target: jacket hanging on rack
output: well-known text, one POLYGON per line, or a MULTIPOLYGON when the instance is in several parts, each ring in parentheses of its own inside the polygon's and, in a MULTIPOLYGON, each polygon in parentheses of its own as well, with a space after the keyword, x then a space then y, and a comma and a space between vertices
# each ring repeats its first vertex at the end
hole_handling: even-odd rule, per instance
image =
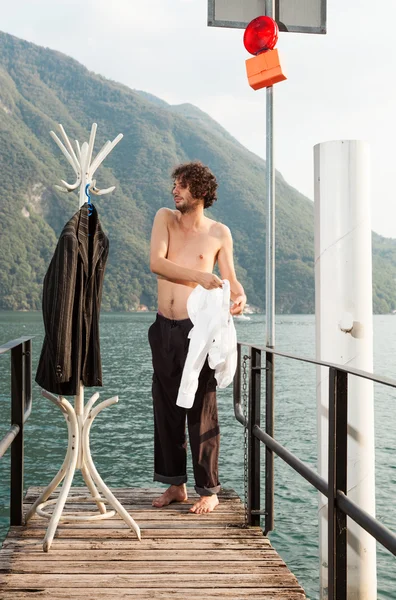
POLYGON ((102 373, 99 337, 99 316, 105 267, 109 250, 109 242, 100 225, 96 208, 90 204, 92 212, 88 217, 88 205, 84 204, 65 226, 62 232, 44 280, 42 305, 45 334, 43 345, 36 375, 36 382, 47 391, 63 395, 74 395, 78 392, 80 381, 85 386, 102 386, 102 373))

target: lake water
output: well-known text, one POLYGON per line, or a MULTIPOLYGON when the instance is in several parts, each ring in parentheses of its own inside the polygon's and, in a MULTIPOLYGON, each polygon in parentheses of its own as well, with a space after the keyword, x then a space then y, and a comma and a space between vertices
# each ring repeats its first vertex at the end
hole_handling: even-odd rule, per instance
MULTIPOLYGON (((120 403, 105 410, 97 417, 91 431, 92 454, 97 468, 107 485, 121 487, 152 486, 153 458, 153 429, 151 399, 151 360, 147 337, 148 328, 154 318, 154 313, 101 313, 101 346, 104 388, 98 388, 102 400, 118 394, 120 403)), ((311 600, 317 600, 319 595, 319 563, 317 509, 317 492, 279 458, 275 458, 275 530, 270 536, 271 542, 298 578, 311 600)), ((305 462, 316 469, 316 386, 315 367, 281 359, 276 360, 276 414, 275 435, 278 440, 305 462)), ((67 444, 66 424, 60 410, 41 396, 38 386, 33 382, 33 410, 26 427, 25 462, 25 486, 46 485, 57 471, 62 462, 67 444)), ((375 385, 376 479, 377 519, 396 532, 396 511, 394 499, 396 494, 396 392, 389 388, 375 385)), ((243 427, 234 419, 231 386, 218 394, 219 414, 221 430, 220 478, 224 487, 231 487, 243 496, 243 427)), ((315 357, 315 317, 308 315, 278 316, 276 320, 277 350, 315 357)), ((0 312, 0 345, 23 335, 33 335, 33 377, 36 369, 43 339, 42 313, 0 312)), ((396 378, 396 316, 374 316, 374 360, 376 373, 396 378)), ((390 553, 378 547, 378 600, 396 599, 396 560, 390 553)), ((9 353, 0 360, 0 439, 9 427, 10 412, 9 389, 9 353)), ((0 462, 0 540, 4 539, 8 526, 9 504, 9 452, 0 462)), ((265 338, 265 316, 253 315, 250 321, 236 321, 238 340, 263 345, 265 338)), ((90 396, 97 388, 86 389, 86 397, 90 396)), ((189 485, 193 485, 192 472, 189 468, 189 485)), ((81 477, 76 475, 75 484, 82 484, 81 477)))

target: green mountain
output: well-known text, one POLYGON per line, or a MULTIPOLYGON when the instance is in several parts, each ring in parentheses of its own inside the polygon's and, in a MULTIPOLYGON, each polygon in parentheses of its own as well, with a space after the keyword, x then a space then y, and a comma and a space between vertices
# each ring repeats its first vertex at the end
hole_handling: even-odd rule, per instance
MULTIPOLYGON (((75 194, 62 194, 53 187, 61 178, 73 182, 73 172, 49 135, 61 123, 71 139, 88 140, 92 122, 99 124, 95 150, 121 132, 125 136, 97 172, 97 185, 102 188, 116 185, 116 191, 95 201, 103 227, 110 240, 110 252, 104 285, 102 310, 133 310, 141 303, 153 308, 156 304, 156 278, 148 269, 149 241, 153 217, 160 206, 172 206, 170 171, 177 163, 198 159, 210 166, 219 179, 218 201, 209 213, 230 227, 233 234, 237 274, 245 287, 250 304, 263 308, 265 295, 265 162, 247 150, 210 117, 192 105, 172 106, 148 93, 136 91, 90 72, 76 61, 58 52, 43 48, 0 32, 0 164, 2 180, 0 194, 0 309, 40 309, 42 282, 62 227, 77 210, 78 200, 75 194)), ((278 313, 314 312, 313 203, 286 183, 278 172, 276 185, 277 277, 276 304, 278 313)), ((396 308, 396 240, 389 240, 374 234, 374 307, 377 312, 388 312, 396 308)))

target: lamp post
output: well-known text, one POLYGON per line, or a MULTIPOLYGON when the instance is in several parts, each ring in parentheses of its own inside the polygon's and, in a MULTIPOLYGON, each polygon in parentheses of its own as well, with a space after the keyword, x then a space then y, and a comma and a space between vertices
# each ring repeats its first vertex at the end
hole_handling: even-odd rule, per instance
POLYGON ((247 51, 255 56, 246 61, 246 66, 249 85, 256 90, 266 87, 266 291, 265 298, 266 310, 266 345, 273 348, 275 344, 275 179, 274 156, 274 136, 273 85, 286 79, 280 66, 278 52, 274 48, 278 39, 279 28, 276 22, 272 17, 274 13, 274 0, 268 0, 267 14, 253 19, 248 25, 244 34, 244 45, 247 51))

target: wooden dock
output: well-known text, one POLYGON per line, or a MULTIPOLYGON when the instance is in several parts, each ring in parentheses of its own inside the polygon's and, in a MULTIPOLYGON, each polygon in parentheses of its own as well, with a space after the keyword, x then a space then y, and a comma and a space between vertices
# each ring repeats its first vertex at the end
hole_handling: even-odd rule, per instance
MULTIPOLYGON (((244 518, 243 504, 233 490, 224 490, 220 495, 221 503, 213 513, 205 515, 194 515, 188 511, 197 494, 189 490, 189 501, 157 510, 151 506, 151 499, 164 490, 151 489, 112 489, 116 496, 142 528, 142 542, 137 541, 134 533, 117 517, 103 521, 91 522, 60 522, 50 551, 45 554, 41 548, 47 521, 36 516, 25 527, 11 527, 0 551, 0 600, 9 600, 41 598, 51 600, 147 600, 241 599, 260 600, 305 600, 306 596, 300 585, 259 528, 243 528, 244 518)), ((40 488, 29 488, 25 498, 25 511, 29 508, 39 494, 40 488)), ((82 510, 80 506, 68 502, 68 511, 82 510)), ((72 494, 79 496, 81 488, 73 488, 72 494)))

